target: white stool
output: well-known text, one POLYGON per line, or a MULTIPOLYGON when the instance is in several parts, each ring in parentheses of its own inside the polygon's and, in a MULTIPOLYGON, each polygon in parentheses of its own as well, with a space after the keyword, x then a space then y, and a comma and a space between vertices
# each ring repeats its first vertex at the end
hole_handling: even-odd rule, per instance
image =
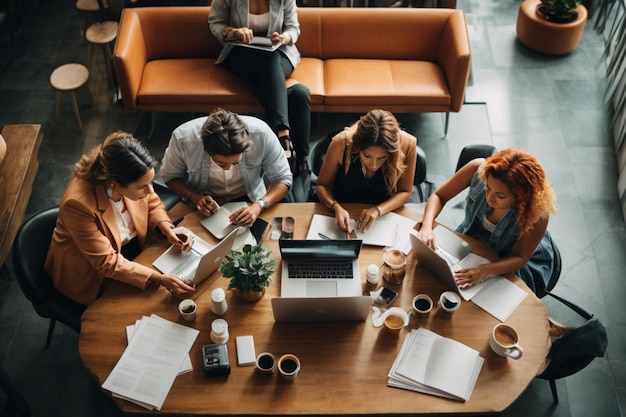
POLYGON ((50 77, 50 82, 53 88, 57 90, 57 95, 56 114, 55 121, 59 121, 62 110, 63 92, 70 92, 72 97, 74 111, 78 121, 81 132, 83 131, 83 126, 81 120, 76 98, 75 91, 82 87, 85 87, 90 101, 93 105, 93 99, 87 85, 86 85, 89 78, 89 71, 84 65, 73 63, 60 66, 53 71, 50 77))

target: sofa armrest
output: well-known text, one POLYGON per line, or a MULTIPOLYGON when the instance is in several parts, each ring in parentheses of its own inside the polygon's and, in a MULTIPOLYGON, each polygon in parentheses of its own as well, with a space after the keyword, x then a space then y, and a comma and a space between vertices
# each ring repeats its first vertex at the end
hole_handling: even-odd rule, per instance
POLYGON ((125 109, 131 111, 137 111, 137 98, 145 66, 147 63, 147 50, 144 35, 138 15, 135 13, 133 8, 124 8, 121 15, 119 32, 114 52, 114 65, 116 70, 119 86, 125 109))
POLYGON ((445 74, 451 96, 450 111, 457 112, 461 109, 464 99, 464 95, 468 80, 471 68, 471 50, 466 20, 464 12, 459 10, 450 16, 442 34, 442 37, 437 54, 437 58, 445 74))

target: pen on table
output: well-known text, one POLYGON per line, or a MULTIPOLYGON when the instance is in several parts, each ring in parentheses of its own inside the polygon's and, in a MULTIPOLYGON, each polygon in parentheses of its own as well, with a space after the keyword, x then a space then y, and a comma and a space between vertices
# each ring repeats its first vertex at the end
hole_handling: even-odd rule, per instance
POLYGON ((175 227, 179 224, 184 220, 184 216, 182 217, 181 217, 177 219, 172 222, 175 227))
POLYGON ((331 238, 321 233, 318 233, 318 236, 323 239, 326 240, 332 240, 331 238))

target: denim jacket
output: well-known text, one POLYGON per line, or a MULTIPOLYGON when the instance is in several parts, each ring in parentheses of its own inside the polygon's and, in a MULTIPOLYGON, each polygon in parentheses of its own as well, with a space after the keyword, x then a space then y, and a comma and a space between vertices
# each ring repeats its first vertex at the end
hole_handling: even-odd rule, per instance
MULTIPOLYGON (((547 230, 535 251, 525 266, 515 272, 529 287, 534 293, 541 297, 545 292, 546 285, 549 281, 554 271, 554 244, 547 230)), ((489 215, 493 209, 488 206, 485 195, 483 182, 476 173, 471 182, 469 191, 466 201, 465 218, 456 230, 461 233, 476 238, 480 238, 482 226, 482 220, 484 216, 489 215)), ((484 242, 502 258, 511 254, 519 238, 521 230, 516 220, 517 208, 512 206, 504 217, 498 222, 488 241, 484 242)))

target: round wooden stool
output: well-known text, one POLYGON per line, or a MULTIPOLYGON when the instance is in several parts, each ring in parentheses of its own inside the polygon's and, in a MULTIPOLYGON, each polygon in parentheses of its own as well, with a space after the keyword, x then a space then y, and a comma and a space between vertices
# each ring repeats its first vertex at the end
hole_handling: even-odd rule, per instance
POLYGON ((82 132, 83 128, 77 103, 75 91, 84 86, 87 92, 90 101, 93 105, 93 99, 87 85, 86 85, 89 78, 89 71, 84 65, 73 63, 60 66, 53 71, 50 77, 50 82, 53 88, 57 90, 57 98, 56 115, 55 122, 60 119, 62 108, 63 92, 71 92, 74 110, 79 126, 82 132))
MULTIPOLYGON (((83 14, 83 32, 88 26, 88 21, 90 20, 94 21, 89 17, 96 16, 102 12, 100 8, 97 0, 77 0, 75 6, 77 10, 83 14)), ((106 9, 108 6, 106 0, 103 0, 103 4, 106 9)))
POLYGON ((113 62, 112 57, 112 52, 110 46, 117 36, 119 24, 115 21, 104 21, 95 23, 89 26, 85 34, 86 39, 89 43, 88 56, 88 64, 89 68, 93 68, 92 62, 93 56, 93 49, 97 46, 101 46, 103 50, 105 58, 105 65, 108 78, 112 86, 113 84, 113 80, 111 66, 113 62))

